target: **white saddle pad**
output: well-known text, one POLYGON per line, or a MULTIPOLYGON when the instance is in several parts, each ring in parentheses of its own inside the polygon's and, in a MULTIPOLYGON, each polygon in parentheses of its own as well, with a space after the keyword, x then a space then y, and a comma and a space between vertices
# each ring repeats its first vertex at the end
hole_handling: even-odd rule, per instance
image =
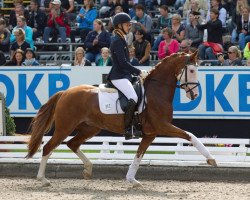
MULTIPOLYGON (((118 92, 116 89, 106 88, 105 89, 104 84, 101 84, 99 87, 98 94, 100 111, 104 114, 124 114, 123 110, 121 109, 120 102, 118 99, 119 95, 118 96, 118 92)), ((143 101, 142 101, 139 107, 139 113, 140 113, 144 110, 143 105, 143 101)), ((142 85, 142 91, 144 95, 144 88, 142 85)), ((144 106, 145 108, 145 105, 144 106)))

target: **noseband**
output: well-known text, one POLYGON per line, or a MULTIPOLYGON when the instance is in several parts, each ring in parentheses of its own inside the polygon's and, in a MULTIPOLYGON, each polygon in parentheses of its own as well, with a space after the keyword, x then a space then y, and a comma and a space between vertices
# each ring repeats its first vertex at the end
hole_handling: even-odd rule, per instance
POLYGON ((190 85, 194 86, 185 92, 188 93, 190 93, 191 99, 193 100, 195 99, 193 89, 194 89, 200 85, 200 83, 198 82, 188 82, 187 73, 187 67, 188 62, 187 62, 185 67, 183 68, 180 76, 179 79, 176 80, 179 81, 179 83, 183 75, 184 77, 185 75, 185 82, 179 85, 176 86, 179 88, 185 89, 185 86, 187 89, 189 85, 190 85))

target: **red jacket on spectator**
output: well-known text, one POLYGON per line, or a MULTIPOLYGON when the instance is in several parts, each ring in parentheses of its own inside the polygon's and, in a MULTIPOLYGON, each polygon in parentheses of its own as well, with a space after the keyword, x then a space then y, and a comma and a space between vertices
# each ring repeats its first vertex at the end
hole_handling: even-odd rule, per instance
MULTIPOLYGON (((70 30, 71 32, 70 26, 66 23, 65 22, 66 17, 64 12, 61 12, 60 16, 59 16, 55 18, 55 22, 60 26, 62 26, 66 28, 66 35, 69 36, 70 34, 70 30)), ((49 14, 48 27, 55 28, 56 28, 55 25, 55 24, 52 18, 52 14, 51 13, 49 14)))

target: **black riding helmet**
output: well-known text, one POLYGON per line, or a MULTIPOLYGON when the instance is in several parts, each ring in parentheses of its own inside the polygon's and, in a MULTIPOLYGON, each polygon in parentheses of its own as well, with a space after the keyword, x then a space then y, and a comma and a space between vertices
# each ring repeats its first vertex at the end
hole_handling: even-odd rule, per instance
POLYGON ((131 17, 126 13, 122 12, 117 14, 114 16, 113 22, 113 26, 116 27, 120 24, 126 23, 131 21, 131 17))

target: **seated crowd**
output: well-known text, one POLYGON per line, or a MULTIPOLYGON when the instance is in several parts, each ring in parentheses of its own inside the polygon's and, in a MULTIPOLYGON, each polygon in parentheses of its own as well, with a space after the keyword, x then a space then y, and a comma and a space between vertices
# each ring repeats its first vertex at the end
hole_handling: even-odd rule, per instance
POLYGON ((125 12, 129 14, 133 21, 130 33, 125 37, 129 47, 130 62, 135 66, 150 66, 151 54, 155 54, 159 60, 174 53, 181 52, 190 53, 198 50, 201 65, 230 66, 241 66, 245 63, 250 63, 250 27, 250 0, 244 0, 229 1, 221 0, 212 0, 208 1, 204 0, 151 1, 145 0, 102 0, 98 1, 90 0, 31 0, 30 4, 26 9, 23 4, 23 0, 14 0, 14 9, 11 11, 8 19, 0 16, 0 65, 13 66, 38 66, 40 61, 36 55, 37 52, 57 51, 60 45, 63 51, 69 51, 69 42, 73 47, 74 52, 72 66, 112 66, 109 48, 112 38, 113 30, 112 21, 114 15, 120 12, 125 12), (6 60, 6 54, 10 59, 6 60), (57 42, 59 45, 52 45, 57 42))

